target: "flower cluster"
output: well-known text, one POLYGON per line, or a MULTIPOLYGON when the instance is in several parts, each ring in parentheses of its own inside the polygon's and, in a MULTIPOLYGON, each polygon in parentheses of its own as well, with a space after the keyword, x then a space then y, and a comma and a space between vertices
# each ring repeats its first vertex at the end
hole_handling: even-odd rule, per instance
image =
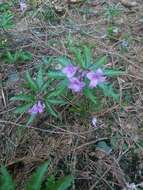
POLYGON ((85 86, 85 82, 84 82, 85 80, 83 79, 87 78, 89 81, 89 86, 90 88, 94 88, 99 84, 105 82, 106 78, 103 73, 102 69, 99 68, 95 71, 90 70, 86 71, 82 70, 78 67, 74 66, 71 64, 68 65, 62 69, 62 71, 66 76, 68 78, 69 82, 68 88, 72 90, 74 92, 81 92, 82 90, 85 86))
POLYGON ((28 113, 32 114, 36 114, 44 112, 45 105, 43 105, 45 104, 40 102, 42 101, 38 101, 37 104, 35 104, 32 106, 33 107, 28 110, 28 113))
POLYGON ((19 3, 21 12, 23 12, 27 9, 27 5, 25 1, 26 0, 20 0, 19 3))

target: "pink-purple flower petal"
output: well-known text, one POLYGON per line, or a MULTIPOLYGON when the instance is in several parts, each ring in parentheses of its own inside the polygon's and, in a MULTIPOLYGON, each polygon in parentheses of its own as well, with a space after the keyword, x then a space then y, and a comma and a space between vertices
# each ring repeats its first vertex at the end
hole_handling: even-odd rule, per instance
POLYGON ((24 1, 26 0, 20 0, 19 3, 21 12, 24 12, 26 10, 27 6, 26 2, 24 1))
POLYGON ((77 70, 77 67, 76 67, 71 64, 69 65, 68 65, 62 69, 62 71, 65 75, 66 73, 67 78, 72 78, 75 74, 77 70))
POLYGON ((81 92, 83 88, 85 85, 85 83, 77 78, 75 77, 74 77, 70 79, 70 82, 68 88, 72 90, 74 92, 81 92))
POLYGON ((95 74, 95 72, 91 71, 86 74, 88 75, 86 75, 89 80, 92 80, 94 78, 95 74))
POLYGON ((92 88, 96 87, 97 85, 106 81, 106 77, 105 77, 103 72, 100 68, 95 71, 97 72, 91 71, 89 71, 86 76, 88 76, 86 77, 90 80, 89 87, 92 88))
POLYGON ((28 110, 28 113, 33 114, 41 113, 44 112, 45 105, 43 105, 45 104, 40 102, 42 101, 38 101, 37 104, 35 104, 32 106, 33 107, 28 110))

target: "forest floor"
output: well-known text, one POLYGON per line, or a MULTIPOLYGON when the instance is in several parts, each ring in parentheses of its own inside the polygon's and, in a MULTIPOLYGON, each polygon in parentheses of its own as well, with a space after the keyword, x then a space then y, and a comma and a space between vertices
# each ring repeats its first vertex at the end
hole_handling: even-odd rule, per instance
MULTIPOLYGON (((28 177, 40 164, 47 160, 51 161, 49 172, 58 176, 72 174, 75 178, 75 182, 71 188, 73 190, 126 190, 135 189, 135 185, 139 190, 143 188, 143 0, 130 1, 108 0, 67 1, 62 0, 51 3, 33 1, 33 3, 27 3, 28 7, 24 13, 21 13, 18 2, 13 2, 11 10, 14 15, 14 25, 13 29, 1 30, 0 65, 0 164, 5 164, 17 182, 17 189, 21 190, 28 177), (55 57, 61 55, 70 55, 66 43, 71 40, 77 45, 81 46, 85 44, 92 48, 93 57, 96 58, 105 55, 109 57, 109 67, 125 71, 126 74, 118 76, 112 79, 112 83, 115 87, 120 96, 120 102, 110 101, 107 97, 103 97, 100 103, 90 115, 75 113, 74 111, 68 112, 66 108, 62 111, 62 122, 52 116, 44 114, 39 117, 29 128, 22 128, 27 118, 26 114, 17 115, 13 112, 18 103, 9 100, 11 97, 21 91, 21 86, 27 69, 33 74, 42 61, 48 57, 55 57), (17 61, 10 63, 3 56, 6 51, 15 52, 19 50, 29 51, 32 56, 32 60, 22 63, 17 61), (97 121, 96 127, 92 125, 92 118, 95 117, 97 121)), ((72 103, 74 106, 74 99, 72 103)))

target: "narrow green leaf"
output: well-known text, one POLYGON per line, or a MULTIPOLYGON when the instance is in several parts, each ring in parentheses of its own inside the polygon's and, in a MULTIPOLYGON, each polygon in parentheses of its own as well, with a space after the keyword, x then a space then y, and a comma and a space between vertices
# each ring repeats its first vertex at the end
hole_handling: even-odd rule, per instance
POLYGON ((16 62, 18 60, 19 56, 19 52, 17 51, 13 54, 13 58, 14 60, 12 61, 16 62))
POLYGON ((31 114, 26 124, 26 127, 28 127, 34 120, 37 116, 37 114, 31 114))
POLYGON ((1 3, 0 6, 0 11, 3 12, 8 10, 9 8, 10 10, 10 5, 7 3, 1 3))
POLYGON ((57 72, 51 71, 52 72, 48 72, 48 76, 49 78, 58 79, 62 79, 66 76, 61 72, 57 72))
POLYGON ((53 186, 55 183, 55 176, 54 175, 50 175, 49 177, 48 175, 48 178, 45 185, 46 185, 45 190, 49 190, 51 186, 53 186))
POLYGON ((125 72, 117 70, 107 69, 109 70, 104 70, 105 75, 108 76, 117 76, 125 74, 125 72))
POLYGON ((67 187, 68 189, 71 185, 73 181, 73 177, 71 176, 67 176, 63 178, 58 181, 57 182, 57 190, 67 190, 67 187))
POLYGON ((72 176, 68 176, 64 177, 55 182, 55 185, 54 182, 52 185, 51 183, 51 187, 50 185, 46 190, 66 190, 71 186, 74 179, 72 176))
POLYGON ((51 82, 52 81, 48 81, 44 83, 40 90, 42 93, 45 89, 46 91, 46 88, 48 88, 51 82))
POLYGON ((69 58, 68 58, 65 56, 61 56, 57 58, 57 60, 62 66, 66 66, 73 63, 72 62, 69 58))
POLYGON ((56 89, 48 95, 48 98, 53 97, 59 96, 60 95, 64 93, 66 89, 67 85, 67 80, 62 81, 60 84, 59 82, 58 88, 54 88, 56 89))
POLYGON ((48 65, 52 64, 51 63, 54 59, 55 58, 51 56, 49 57, 44 57, 42 58, 43 64, 48 65))
POLYGON ((20 95, 17 95, 11 98, 10 100, 15 101, 25 101, 29 102, 34 101, 34 96, 30 95, 22 94, 18 94, 20 95))
POLYGON ((8 54, 6 54, 9 61, 9 62, 13 62, 13 58, 14 59, 12 54, 9 50, 7 53, 8 54))
POLYGON ((53 105, 63 105, 67 104, 67 102, 61 99, 62 100, 56 99, 58 100, 54 99, 48 99, 48 102, 52 104, 53 105))
POLYGON ((74 53, 75 61, 79 64, 80 64, 81 67, 85 68, 85 61, 83 59, 80 49, 74 48, 72 48, 72 52, 74 53))
POLYGON ((43 75, 43 71, 41 66, 40 68, 37 75, 36 82, 38 86, 39 89, 43 86, 44 82, 43 75))
POLYGON ((27 112, 27 111, 33 104, 34 103, 30 103, 25 105, 20 106, 15 109, 14 113, 22 113, 27 112))
POLYGON ((20 51, 18 57, 21 61, 28 61, 32 60, 32 54, 30 52, 24 51, 20 51))
POLYGON ((41 188, 42 183, 44 179, 44 175, 46 172, 48 168, 49 163, 46 163, 44 164, 38 168, 34 174, 32 176, 29 182, 27 183, 26 190, 40 190, 41 188))
POLYGON ((52 115, 57 118, 59 117, 59 115, 52 107, 49 103, 48 101, 45 101, 46 108, 48 112, 52 115))
POLYGON ((28 71, 26 73, 26 77, 28 84, 31 89, 31 90, 36 91, 38 90, 38 87, 34 80, 32 79, 28 71))
POLYGON ((0 179, 0 190, 15 190, 15 185, 12 179, 12 178, 7 170, 4 166, 1 166, 0 171, 1 172, 0 179))
POLYGON ((101 84, 98 86, 102 89, 105 96, 111 97, 116 101, 120 100, 119 99, 119 95, 114 92, 112 85, 102 84, 101 84))
POLYGON ((95 62, 97 63, 92 64, 90 68, 91 70, 95 70, 102 66, 103 65, 107 64, 107 56, 104 56, 100 58, 95 62))
POLYGON ((96 104, 96 97, 95 96, 89 88, 85 88, 84 91, 84 95, 88 98, 95 104, 96 104))
POLYGON ((92 57, 91 53, 91 49, 86 46, 85 45, 83 51, 85 62, 86 68, 88 68, 91 64, 91 55, 92 57))

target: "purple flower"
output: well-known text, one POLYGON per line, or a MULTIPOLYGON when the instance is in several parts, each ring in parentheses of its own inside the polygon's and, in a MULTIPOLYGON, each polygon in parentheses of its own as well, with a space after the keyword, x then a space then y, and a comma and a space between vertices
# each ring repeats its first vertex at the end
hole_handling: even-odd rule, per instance
POLYGON ((68 87, 70 89, 74 92, 81 92, 81 91, 85 85, 84 82, 75 77, 69 79, 70 83, 68 87))
POLYGON ((97 127, 97 121, 96 117, 93 117, 91 123, 92 121, 92 125, 95 127, 97 127))
POLYGON ((87 76, 87 77, 90 81, 89 87, 92 88, 96 87, 98 84, 105 82, 106 78, 105 76, 104 78, 104 73, 103 72, 100 68, 95 71, 97 72, 92 71, 88 72, 86 76, 87 76))
POLYGON ((76 67, 71 64, 69 65, 68 65, 64 68, 62 70, 63 73, 66 74, 67 78, 72 78, 75 74, 77 70, 77 67, 76 67))
POLYGON ((20 9, 23 13, 26 9, 27 7, 25 0, 21 0, 19 1, 20 9))
POLYGON ((81 70, 83 69, 78 69, 78 75, 79 79, 83 80, 82 79, 86 76, 87 71, 81 70))
POLYGON ((31 107, 28 111, 28 113, 33 114, 42 113, 43 112, 45 107, 44 103, 41 103, 41 101, 38 101, 38 103, 33 105, 32 108, 31 107))

